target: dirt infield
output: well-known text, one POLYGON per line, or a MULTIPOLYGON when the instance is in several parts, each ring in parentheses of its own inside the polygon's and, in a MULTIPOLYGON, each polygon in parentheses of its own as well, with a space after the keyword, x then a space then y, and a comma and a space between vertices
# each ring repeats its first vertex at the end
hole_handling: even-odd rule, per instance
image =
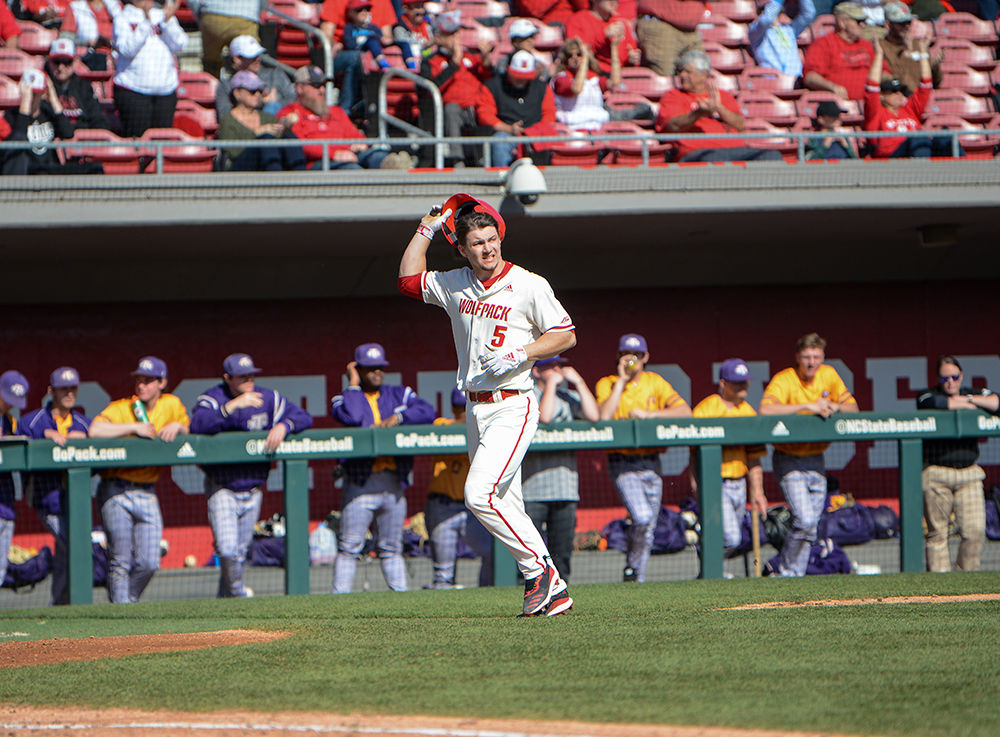
POLYGON ((216 712, 205 714, 136 711, 121 709, 93 710, 62 707, 49 709, 8 705, 0 705, 0 733, 7 737, 23 737, 55 734, 79 737, 97 737, 111 734, 122 737, 172 737, 179 735, 222 737, 288 737, 301 734, 409 737, 849 737, 828 732, 816 733, 705 727, 678 727, 658 725, 632 725, 516 720, 509 721, 443 717, 348 715, 288 713, 216 712))
POLYGON ((13 641, 0 643, 0 668, 41 665, 64 662, 94 660, 103 658, 163 652, 186 650, 264 642, 288 636, 290 632, 271 632, 251 630, 224 630, 212 632, 164 634, 72 639, 55 639, 24 641, 13 641))
POLYGON ((1000 601, 1000 593, 984 593, 982 594, 949 595, 907 596, 897 596, 870 598, 835 600, 814 600, 801 602, 778 601, 757 603, 724 608, 729 611, 810 607, 827 607, 852 606, 878 604, 933 604, 978 601, 1000 601))

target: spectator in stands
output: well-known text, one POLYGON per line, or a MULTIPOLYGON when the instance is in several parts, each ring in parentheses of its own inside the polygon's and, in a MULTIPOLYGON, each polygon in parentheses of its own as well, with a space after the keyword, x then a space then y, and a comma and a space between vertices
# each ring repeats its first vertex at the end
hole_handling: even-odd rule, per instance
POLYGON ((223 49, 237 36, 248 35, 255 39, 259 39, 259 21, 261 10, 268 4, 263 0, 187 0, 187 5, 197 19, 202 38, 202 64, 203 70, 219 78, 223 63, 223 49))
MULTIPOLYGON (((309 414, 277 392, 255 385, 255 375, 261 371, 248 354, 233 353, 224 360, 222 382, 199 396, 192 411, 190 432, 211 435, 223 432, 269 431, 264 441, 264 451, 272 454, 287 436, 310 428, 314 422, 309 414)), ((243 579, 243 567, 253 539, 254 527, 260 515, 262 493, 271 465, 269 460, 257 463, 203 465, 208 514, 220 570, 218 598, 244 597, 248 595, 243 579)))
POLYGON ((24 71, 19 83, 20 101, 18 108, 7 110, 0 122, 0 140, 11 142, 30 142, 32 146, 3 152, 1 172, 6 175, 47 174, 77 174, 102 173, 104 168, 98 163, 61 163, 57 152, 46 145, 56 139, 68 139, 73 137, 73 127, 63 110, 62 104, 51 80, 40 70, 32 68, 24 71))
POLYGON ((423 59, 428 54, 433 41, 433 30, 427 19, 427 13, 425 7, 425 0, 404 0, 403 5, 403 12, 399 22, 392 27, 392 38, 401 50, 406 46, 410 50, 404 57, 407 68, 416 72, 420 70, 423 59))
POLYGON ((103 108, 96 98, 92 84, 88 81, 77 76, 73 71, 73 63, 76 56, 76 48, 69 38, 58 38, 51 44, 47 60, 46 69, 62 106, 64 114, 74 129, 109 129, 109 124, 103 108))
MULTIPOLYGON (((377 26, 371 22, 371 0, 348 0, 346 12, 347 19, 343 31, 343 40, 344 48, 350 50, 366 50, 371 56, 380 69, 386 69, 391 66, 384 54, 383 45, 389 45, 392 41, 391 35, 383 35, 383 29, 377 26)), ((408 57, 409 48, 403 53, 408 57)))
MULTIPOLYGON (((14 370, 9 370, 0 375, 0 438, 19 434, 17 419, 11 414, 14 409, 22 410, 26 407, 29 388, 29 383, 23 375, 14 370)), ((0 472, 0 583, 6 574, 9 552, 15 528, 15 487, 12 472, 0 472)))
MULTIPOLYGON (((877 45, 870 70, 868 82, 865 89, 864 128, 869 131, 913 132, 920 129, 922 116, 932 89, 927 39, 919 39, 916 46, 919 50, 921 82, 913 93, 898 79, 882 79, 883 58, 881 45, 877 45)), ((898 158, 944 156, 952 156, 951 138, 947 136, 933 136, 905 137, 901 136, 872 139, 875 158, 898 158)))
MULTIPOLYGON (((571 562, 576 526, 576 511, 579 500, 579 482, 576 453, 572 450, 542 452, 528 452, 522 464, 522 493, 525 509, 538 531, 545 535, 552 561, 562 578, 568 580, 571 574, 571 562)), ((577 420, 597 422, 599 418, 597 402, 581 375, 560 356, 535 362, 532 372, 534 383, 533 391, 538 401, 539 413, 539 427, 577 420)))
MULTIPOLYGON (((320 30, 330 38, 333 44, 334 58, 334 75, 343 75, 339 104, 348 114, 356 114, 356 107, 363 107, 362 81, 363 73, 360 51, 356 49, 348 49, 344 47, 344 28, 348 21, 347 14, 347 7, 349 0, 324 0, 321 11, 321 19, 320 30)), ((400 20, 392 0, 371 0, 372 22, 383 31, 383 35, 391 37, 391 27, 400 20)))
MULTIPOLYGON (((407 152, 391 153, 384 148, 374 148, 363 142, 365 136, 352 123, 342 108, 326 104, 325 88, 328 81, 322 70, 314 66, 306 66, 297 70, 295 77, 297 100, 281 109, 278 114, 278 120, 291 130, 294 136, 305 141, 309 139, 360 139, 356 144, 330 144, 328 148, 330 169, 375 169, 379 168, 408 169, 415 163, 407 152)), ((313 144, 302 146, 309 166, 320 169, 323 152, 322 145, 313 144)))
MULTIPOLYGON (((490 74, 482 59, 475 61, 466 54, 460 38, 460 10, 439 14, 435 21, 434 39, 436 46, 433 53, 424 59, 421 69, 421 75, 435 83, 440 89, 444 111, 444 134, 449 137, 458 137, 475 133, 477 127, 476 106, 483 89, 483 80, 489 78, 490 74)), ((465 165, 467 158, 471 164, 476 158, 476 147, 469 147, 464 155, 461 144, 450 144, 445 162, 448 166, 465 165)))
MULTIPOLYGON (((112 603, 136 603, 160 565, 163 519, 154 487, 163 470, 159 467, 104 468, 97 494, 97 502, 108 543, 109 560, 108 595, 112 603)), ((172 442, 179 436, 189 432, 189 418, 181 401, 174 395, 165 392, 167 381, 167 364, 153 355, 141 358, 133 374, 136 389, 132 396, 114 401, 92 420, 88 436, 95 438, 117 438, 133 436, 172 442)))
MULTIPOLYGON (((412 456, 345 459, 342 464, 345 474, 338 552, 334 567, 333 593, 349 593, 352 588, 358 559, 363 549, 368 528, 375 522, 376 547, 386 582, 393 591, 407 591, 407 577, 402 555, 402 536, 407 504, 404 491, 412 464, 412 456)), ((349 387, 332 399, 331 416, 347 427, 395 427, 400 425, 432 423, 435 413, 430 404, 418 396, 409 386, 384 385, 384 369, 389 365, 383 348, 378 342, 358 345, 346 369, 349 387)))
MULTIPOLYGON (((67 571, 68 561, 68 540, 65 473, 59 471, 36 471, 23 478, 26 491, 44 527, 54 538, 55 548, 52 562, 51 605, 64 605, 69 603, 67 571)), ((21 433, 32 439, 48 439, 64 447, 68 439, 87 438, 90 421, 85 415, 75 410, 80 380, 78 372, 73 367, 61 367, 51 373, 47 395, 51 398, 46 406, 22 416, 21 433)))
MULTIPOLYGON (((924 440, 922 484, 924 496, 924 517, 926 525, 926 568, 932 572, 944 572, 952 570, 948 545, 950 520, 953 513, 961 540, 954 566, 955 570, 979 570, 981 553, 985 537, 984 486, 985 472, 977 462, 979 454, 979 439, 973 437, 947 440, 924 440)), ((938 385, 917 394, 917 408, 923 410, 981 410, 997 415, 1000 404, 997 394, 986 388, 978 390, 962 383, 964 374, 957 358, 945 354, 937 362, 938 385)))
MULTIPOLYGON (((767 503, 763 489, 763 472, 760 460, 766 453, 765 445, 753 446, 723 446, 721 471, 722 481, 722 522, 724 546, 728 557, 739 548, 742 537, 741 529, 747 503, 749 489, 751 502, 763 516, 767 513, 767 503)), ((691 415, 696 418, 712 418, 753 417, 757 414, 746 398, 751 377, 748 365, 740 358, 732 358, 722 362, 717 393, 708 396, 694 407, 691 415)), ((697 493, 697 478, 694 472, 696 456, 695 449, 691 448, 690 478, 692 495, 697 493)))
MULTIPOLYGON (((631 332, 618 339, 617 372, 599 380, 594 391, 601 420, 621 420, 660 417, 691 417, 690 406, 661 375, 645 370, 649 355, 646 338, 631 332)), ((654 448, 635 450, 625 449, 608 453, 608 467, 618 492, 632 520, 627 533, 626 567, 623 572, 623 582, 644 582, 647 564, 651 553, 653 535, 662 501, 662 480, 658 453, 654 448)))
POLYGON ((576 39, 570 39, 564 43, 558 52, 556 66, 557 72, 552 82, 557 121, 577 130, 596 130, 610 120, 610 114, 604 103, 605 92, 609 89, 616 89, 621 83, 621 72, 617 57, 612 55, 611 77, 600 76, 598 63, 584 43, 576 39))
POLYGON ((841 126, 841 115, 845 112, 836 101, 826 100, 818 103, 813 122, 814 130, 824 132, 828 135, 822 137, 812 138, 806 141, 806 158, 810 160, 847 159, 858 158, 857 145, 857 139, 844 136, 841 126))
MULTIPOLYGON (((217 134, 218 140, 233 140, 250 141, 259 139, 296 138, 289 130, 292 121, 290 116, 279 122, 275 116, 262 110, 261 105, 267 89, 263 81, 251 71, 245 70, 235 73, 230 81, 230 111, 221 117, 217 134)), ((306 165, 305 154, 300 146, 288 147, 258 146, 249 145, 223 147, 223 169, 234 171, 275 171, 304 169, 306 165)))
POLYGON ((155 4, 155 0, 131 0, 116 17, 114 24, 114 46, 118 53, 114 78, 114 99, 122 124, 122 132, 125 137, 140 137, 148 128, 171 128, 177 103, 178 76, 176 55, 185 48, 188 38, 174 15, 180 1, 169 2, 161 8, 155 4))
POLYGON ((111 50, 114 20, 121 11, 122 6, 119 0, 72 0, 60 28, 60 37, 72 40, 75 45, 87 49, 82 58, 84 63, 90 68, 96 71, 103 71, 107 69, 107 60, 111 50))
MULTIPOLYGON (((10 8, 6 2, 0 2, 0 47, 10 48, 15 49, 19 47, 20 36, 22 32, 18 23, 10 8)), ((4 561, 4 570, 6 569, 6 565, 4 561)))
MULTIPOLYGON (((510 54, 500 58, 494 66, 494 73, 498 75, 505 75, 511 58, 518 51, 527 51, 535 58, 539 78, 543 81, 549 81, 550 71, 548 63, 538 56, 535 44, 535 37, 538 33, 538 28, 533 22, 525 18, 518 18, 512 22, 509 28, 509 38, 513 49, 510 54)), ((484 63, 487 57, 484 53, 484 63)))
MULTIPOLYGON (((660 100, 660 109, 655 125, 656 132, 667 133, 691 132, 700 133, 733 133, 743 131, 745 120, 736 101, 729 92, 718 89, 710 78, 710 58, 702 51, 693 50, 684 53, 678 60, 678 68, 675 88, 667 91, 660 100)), ((696 161, 753 161, 782 160, 779 151, 748 147, 741 139, 680 139, 676 159, 683 162, 696 161)))
MULTIPOLYGON (((468 453, 435 456, 431 457, 432 477, 428 485, 428 495, 425 506, 425 521, 430 540, 433 562, 433 582, 426 589, 457 589, 455 577, 459 540, 464 542, 481 557, 479 586, 492 586, 494 581, 493 568, 493 537, 465 505, 464 488, 470 465, 468 453)), ((465 433, 467 400, 464 393, 456 387, 451 394, 452 419, 441 417, 434 420, 434 425, 457 426, 458 432, 465 433)))
POLYGON ((18 17, 28 21, 34 22, 44 27, 58 29, 70 0, 20 0, 20 9, 18 17))
MULTIPOLYGON (((829 443, 775 445, 772 460, 774 472, 792 516, 792 525, 780 554, 777 570, 772 569, 767 572, 785 576, 805 576, 812 545, 816 540, 819 519, 826 505, 827 486, 823 454, 829 443)), ((760 408, 760 415, 814 414, 825 419, 838 412, 858 412, 857 403, 834 368, 824 364, 826 341, 814 332, 801 337, 796 345, 795 366, 778 372, 766 387, 760 408)))
MULTIPOLYGON (((883 53, 892 77, 898 79, 910 90, 918 89, 921 79, 920 64, 922 52, 919 47, 918 40, 914 35, 913 21, 915 17, 907 6, 901 2, 894 0, 885 4, 886 36, 877 42, 883 53)), ((938 87, 942 78, 941 66, 944 56, 944 50, 939 50, 930 59, 933 87, 938 87)))
POLYGON ((229 51, 232 64, 232 72, 223 69, 216 91, 216 113, 220 122, 229 111, 232 105, 230 98, 231 80, 232 76, 242 71, 249 71, 261 79, 267 88, 262 99, 262 111, 275 115, 283 107, 293 102, 296 98, 295 88, 287 74, 276 66, 264 63, 265 48, 252 36, 242 35, 235 38, 229 43, 229 51))
POLYGON ((703 50, 703 41, 697 25, 708 15, 707 5, 701 0, 639 0, 636 31, 645 66, 662 76, 673 76, 678 56, 689 50, 703 50))
POLYGON ((565 27, 574 13, 580 10, 585 10, 589 8, 589 0, 514 0, 511 4, 512 15, 537 19, 548 25, 556 25, 565 27))
POLYGON ((618 14, 619 0, 591 0, 591 9, 578 11, 572 17, 567 25, 566 38, 578 38, 589 47, 599 63, 602 74, 609 75, 612 40, 618 40, 618 54, 622 66, 630 65, 637 66, 641 60, 641 55, 630 21, 618 14))
POLYGON ((492 165, 502 167, 509 166, 513 161, 519 144, 511 139, 526 135, 544 135, 552 133, 551 126, 557 121, 553 92, 551 88, 539 79, 534 57, 525 51, 519 51, 514 54, 505 76, 493 76, 484 84, 477 101, 477 118, 480 124, 492 128, 494 138, 504 140, 491 144, 492 165))
POLYGON ((803 83, 809 89, 831 91, 842 99, 860 100, 863 96, 865 79, 874 54, 872 43, 861 36, 863 27, 867 17, 863 8, 855 2, 846 1, 834 6, 835 30, 813 41, 805 52, 803 83))
POLYGON ((761 13, 750 25, 748 34, 751 49, 758 65, 775 69, 785 74, 798 78, 802 76, 802 60, 798 47, 797 38, 809 25, 816 16, 815 7, 812 0, 770 0, 761 13))

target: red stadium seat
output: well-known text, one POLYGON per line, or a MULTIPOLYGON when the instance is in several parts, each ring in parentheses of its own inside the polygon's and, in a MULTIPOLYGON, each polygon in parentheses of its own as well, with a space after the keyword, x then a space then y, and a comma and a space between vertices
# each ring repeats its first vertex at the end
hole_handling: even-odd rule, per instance
POLYGON ((1000 143, 1000 136, 986 134, 981 126, 969 122, 957 116, 949 115, 936 115, 928 118, 924 123, 922 129, 930 131, 937 130, 957 130, 974 132, 972 135, 960 137, 960 143, 969 158, 993 158, 1000 143))
POLYGON ((952 38, 963 38, 979 44, 988 45, 996 45, 998 38, 996 28, 992 22, 980 19, 970 13, 962 12, 947 12, 942 14, 934 21, 935 32, 937 39, 952 38))
POLYGON ((179 85, 177 93, 179 99, 188 99, 207 107, 214 109, 216 92, 218 80, 207 72, 195 72, 179 71, 179 85))
POLYGON ((44 65, 44 58, 37 56, 33 56, 18 49, 4 47, 0 49, 0 74, 19 81, 25 69, 31 68, 42 69, 44 65))
POLYGON ((753 66, 745 69, 739 77, 739 86, 741 91, 767 91, 783 98, 795 98, 800 97, 803 91, 795 88, 796 78, 771 68, 753 66))
POLYGON ((789 128, 774 126, 767 121, 759 118, 753 118, 747 117, 743 133, 773 133, 774 137, 766 138, 746 138, 746 145, 752 148, 775 150, 780 152, 784 160, 790 162, 797 162, 798 154, 797 140, 788 136, 789 128))
MULTIPOLYGON (((304 32, 287 24, 285 20, 264 9, 261 14, 262 22, 276 24, 276 39, 275 56, 279 62, 296 68, 304 66, 310 63, 312 43, 304 32)), ((321 4, 306 3, 301 0, 273 0, 267 5, 303 23, 319 27, 321 4)))
POLYGON ((944 38, 938 40, 931 52, 933 54, 939 51, 944 51, 944 62, 949 63, 960 63, 981 71, 992 71, 998 63, 992 48, 975 44, 968 39, 958 38, 944 38))
MULTIPOLYGON (((609 158, 604 159, 607 163, 626 164, 642 164, 642 140, 632 140, 602 141, 600 145, 609 151, 609 158)), ((633 122, 621 121, 605 123, 595 137, 601 133, 612 134, 642 134, 647 132, 633 122)), ((661 162, 665 160, 667 153, 675 149, 676 144, 659 142, 654 139, 649 139, 647 143, 650 162, 661 162)))
POLYGON ((976 70, 962 64, 950 64, 944 63, 942 67, 942 78, 939 89, 954 89, 963 90, 972 95, 984 96, 990 94, 990 89, 992 85, 989 73, 976 70))
POLYGON ((662 97, 664 93, 673 88, 673 83, 671 78, 659 75, 647 67, 627 67, 622 70, 622 82, 625 92, 642 95, 650 100, 657 101, 662 97))
MULTIPOLYGON (((807 30, 810 35, 810 43, 823 36, 835 31, 835 22, 833 14, 823 14, 816 17, 809 27, 803 32, 803 36, 807 30)), ((800 34, 799 41, 800 46, 804 44, 801 43, 802 36, 800 34)))
POLYGON ((459 32, 460 39, 464 48, 471 51, 477 50, 482 42, 486 42, 494 46, 498 43, 499 39, 497 29, 485 26, 475 21, 471 21, 471 26, 464 25, 465 21, 463 17, 463 25, 459 32))
POLYGON ((203 130, 205 134, 210 135, 214 134, 218 127, 217 115, 214 109, 207 108, 200 105, 192 100, 185 99, 183 100, 178 100, 174 115, 181 114, 195 121, 203 130))
POLYGON ((800 115, 793 102, 786 100, 782 100, 769 92, 752 92, 740 92, 737 97, 742 114, 747 118, 755 118, 763 120, 775 126, 781 126, 790 127, 799 119, 800 115))
POLYGON ((187 4, 186 0, 180 0, 175 15, 182 28, 187 31, 194 31, 198 30, 197 20, 194 14, 187 4))
POLYGON ((855 100, 841 100, 830 91, 807 91, 795 102, 796 108, 800 116, 810 119, 814 119, 816 106, 823 101, 835 101, 841 109, 847 111, 841 117, 842 123, 847 126, 859 125, 863 124, 863 115, 859 102, 855 100))
POLYGON ((19 41, 19 48, 29 54, 47 56, 51 43, 58 37, 58 30, 46 28, 35 22, 23 20, 18 22, 22 31, 19 41))
POLYGON ((553 125, 549 135, 569 135, 574 136, 576 140, 560 142, 545 142, 533 144, 536 151, 550 153, 549 164, 554 166, 565 165, 573 166, 594 165, 598 164, 602 149, 599 143, 595 142, 587 132, 574 130, 563 124, 558 123, 553 125))
MULTIPOLYGON (((140 140, 147 142, 156 141, 189 141, 191 145, 176 147, 163 147, 163 173, 186 172, 208 172, 212 171, 217 150, 197 144, 198 140, 180 130, 172 128, 154 128, 146 130, 140 140)), ((147 147, 143 152, 144 157, 156 158, 156 147, 147 147)), ((155 172, 155 163, 149 166, 147 171, 155 172)))
POLYGON ((284 19, 267 12, 270 7, 297 20, 317 27, 320 22, 320 15, 322 4, 307 3, 300 0, 270 0, 261 14, 261 21, 283 23, 284 19))
POLYGON ((746 24, 736 23, 728 19, 714 16, 699 24, 698 29, 704 41, 717 43, 730 47, 748 47, 748 28, 746 24))
POLYGON ((753 0, 717 0, 710 3, 711 15, 725 18, 738 23, 751 23, 758 15, 756 4, 753 0))
POLYGON ((748 58, 743 49, 727 47, 715 42, 703 42, 704 52, 710 57, 712 69, 724 74, 741 74, 748 65, 748 58))
POLYGON ((20 102, 20 94, 17 82, 6 76, 0 74, 0 109, 15 108, 19 106, 20 102))
POLYGON ((74 132, 73 142, 80 142, 82 146, 66 148, 66 158, 100 162, 103 166, 105 174, 140 174, 140 162, 141 148, 129 140, 121 138, 107 130, 97 129, 79 129, 74 132), (98 147, 82 145, 88 142, 113 142, 120 145, 106 147, 98 147))
POLYGON ((738 76, 734 75, 721 74, 717 72, 713 71, 711 75, 711 82, 719 89, 728 92, 735 96, 739 90, 739 80, 738 76))
POLYGON ((455 0, 452 4, 453 9, 460 9, 462 12, 463 22, 467 19, 489 19, 506 18, 509 14, 509 7, 506 3, 498 2, 495 0, 455 0))
POLYGON ((991 109, 986 98, 973 96, 960 90, 950 90, 941 89, 932 91, 924 113, 925 117, 933 115, 954 115, 973 123, 985 123, 992 119, 994 113, 991 109))
MULTIPOLYGON (((536 26, 538 33, 534 36, 535 48, 553 51, 558 50, 565 41, 564 30, 558 26, 550 26, 535 18, 526 18, 536 26)), ((516 16, 511 16, 506 18, 499 30, 499 36, 502 41, 509 41, 509 32, 511 24, 520 18, 516 16)))
MULTIPOLYGON (((631 110, 637 105, 648 105, 653 111, 654 118, 658 111, 659 106, 657 101, 653 101, 643 95, 627 92, 610 92, 605 99, 605 104, 609 109, 622 110, 631 110)), ((636 120, 631 122, 643 128, 649 128, 653 126, 654 120, 636 120)))

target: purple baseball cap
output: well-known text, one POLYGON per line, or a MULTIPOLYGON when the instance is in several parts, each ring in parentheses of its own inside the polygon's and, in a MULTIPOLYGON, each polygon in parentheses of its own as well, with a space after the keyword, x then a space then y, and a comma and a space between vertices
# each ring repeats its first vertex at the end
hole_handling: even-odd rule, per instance
POLYGON ((466 394, 461 390, 456 388, 451 391, 451 406, 465 406, 467 403, 466 394))
POLYGON ((79 386, 80 380, 77 370, 71 367, 63 366, 53 371, 50 376, 49 384, 53 389, 79 386))
POLYGON ((729 382, 738 383, 747 381, 751 379, 749 368, 745 361, 739 358, 732 358, 723 362, 720 369, 720 379, 729 382))
POLYGON ((137 367, 131 374, 134 376, 144 376, 162 379, 167 379, 167 364, 161 359, 154 356, 147 356, 140 359, 137 367))
POLYGON ((26 378, 20 373, 14 370, 9 370, 0 375, 0 397, 8 404, 22 410, 26 407, 29 388, 29 384, 26 378))
POLYGON ((624 334, 619 340, 618 347, 618 353, 629 353, 646 354, 648 350, 646 339, 642 336, 634 333, 624 334))
POLYGON ((231 89, 244 89, 251 92, 267 89, 267 84, 256 74, 249 70, 243 70, 234 74, 230 81, 230 85, 231 89))
POLYGON ((226 357, 223 363, 223 372, 231 376, 243 376, 261 373, 262 370, 256 367, 253 360, 248 354, 242 353, 235 353, 226 357))
POLYGON ((386 358, 384 347, 377 343, 367 343, 358 346, 355 350, 354 355, 354 359, 358 366, 365 367, 384 367, 390 365, 386 358))

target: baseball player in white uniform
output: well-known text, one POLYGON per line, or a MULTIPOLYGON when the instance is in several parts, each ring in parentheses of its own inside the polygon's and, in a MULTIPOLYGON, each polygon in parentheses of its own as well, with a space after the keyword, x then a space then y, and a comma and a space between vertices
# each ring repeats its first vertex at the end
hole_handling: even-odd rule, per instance
POLYGON ((465 486, 465 503, 487 529, 511 551, 526 582, 522 616, 554 616, 570 610, 573 604, 565 584, 552 564, 543 539, 525 512, 521 492, 520 466, 536 429, 539 417, 531 373, 533 361, 553 357, 576 344, 574 324, 545 279, 504 260, 500 254, 506 226, 496 209, 466 194, 457 194, 424 217, 400 259, 399 288, 403 294, 443 308, 450 316, 459 364, 456 384, 468 397, 467 427, 470 467, 465 486), (426 253, 438 229, 469 263, 467 267, 442 272, 426 271, 426 253))

